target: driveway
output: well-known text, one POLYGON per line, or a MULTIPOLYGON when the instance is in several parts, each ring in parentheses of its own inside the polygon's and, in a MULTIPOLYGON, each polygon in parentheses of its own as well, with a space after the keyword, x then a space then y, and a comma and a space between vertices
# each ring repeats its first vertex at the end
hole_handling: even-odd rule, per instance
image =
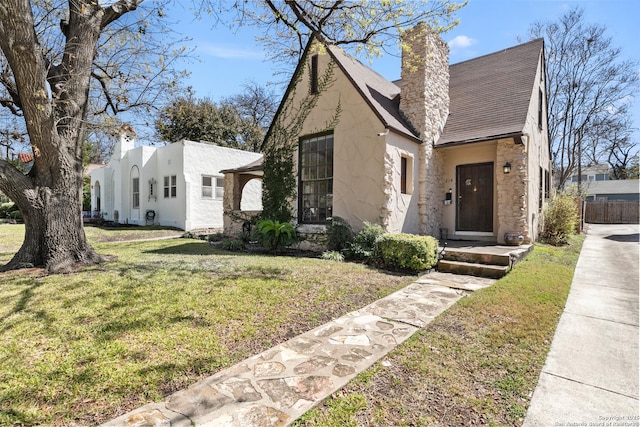
POLYGON ((638 426, 640 421, 638 349, 639 333, 639 225, 608 225, 592 224, 587 227, 587 237, 580 255, 567 302, 562 315, 524 423, 524 427, 581 425, 604 426, 638 426))

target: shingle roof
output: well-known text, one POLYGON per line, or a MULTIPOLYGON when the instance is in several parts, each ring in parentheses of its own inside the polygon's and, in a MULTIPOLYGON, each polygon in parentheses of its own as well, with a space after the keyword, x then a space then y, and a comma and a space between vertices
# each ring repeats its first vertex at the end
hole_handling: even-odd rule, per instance
MULTIPOLYGON (((543 38, 450 66, 450 112, 441 137, 436 145, 487 140, 502 136, 518 134, 523 131, 531 98, 538 64, 543 47, 543 38)), ((344 53, 340 48, 332 46, 328 50, 339 66, 352 82, 386 127, 412 138, 417 138, 411 126, 402 116, 399 109, 399 102, 401 81, 391 82, 360 62, 344 53)))
POLYGON ((342 49, 331 45, 328 49, 332 57, 378 116, 385 126, 413 139, 418 139, 411 126, 402 116, 399 109, 400 95, 400 88, 396 85, 360 62, 346 54, 342 49))
POLYGON ((486 140, 523 131, 533 91, 538 65, 543 48, 543 39, 538 39, 511 48, 450 66, 450 113, 441 137, 436 145, 478 140, 486 140))

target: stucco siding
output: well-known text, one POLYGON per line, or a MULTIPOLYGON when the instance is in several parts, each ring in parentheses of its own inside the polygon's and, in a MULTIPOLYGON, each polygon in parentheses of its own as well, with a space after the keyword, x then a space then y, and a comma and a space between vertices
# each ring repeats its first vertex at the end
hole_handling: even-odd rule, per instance
MULTIPOLYGON (((212 190, 215 195, 215 177, 222 177, 220 170, 244 165, 259 158, 261 154, 189 141, 181 141, 158 148, 147 146, 133 147, 133 140, 121 138, 114 150, 114 156, 108 166, 95 170, 91 173, 92 193, 92 210, 97 208, 98 189, 100 193, 100 207, 105 220, 138 225, 155 224, 189 230, 195 228, 221 228, 223 220, 222 207, 222 198, 202 198, 202 175, 214 177, 212 190), (134 176, 139 179, 138 208, 133 207, 133 193, 132 189, 134 176), (148 211, 153 211, 153 215, 147 218, 148 211), (165 190, 165 176, 168 180, 168 185, 165 190), (171 180, 175 176, 175 187, 171 180)), ((247 192, 247 205, 251 207, 261 206, 261 184, 251 184, 247 192)))
MULTIPOLYGON (((311 135, 332 129, 334 138, 333 179, 333 215, 346 219, 355 230, 361 229, 364 221, 382 224, 386 202, 384 187, 385 172, 384 161, 386 150, 385 137, 377 134, 385 131, 383 125, 338 66, 334 66, 333 83, 319 95, 318 103, 312 114, 305 121, 299 137, 311 135), (326 129, 339 110, 338 120, 331 129, 326 129)), ((323 75, 330 59, 330 55, 319 53, 319 74, 323 75)), ((298 97, 306 95, 305 89, 309 87, 308 77, 305 73, 296 92, 298 97)))
POLYGON ((386 177, 384 190, 387 200, 383 213, 386 211, 386 229, 390 232, 400 232, 416 234, 420 233, 420 227, 418 211, 418 205, 419 193, 418 189, 419 175, 419 164, 420 158, 419 145, 401 136, 391 133, 387 137, 387 147, 385 155, 385 173, 386 177), (406 159, 407 175, 403 194, 402 173, 402 157, 406 159))
POLYGON ((529 240, 533 241, 537 240, 541 225, 541 218, 546 207, 545 190, 545 171, 549 172, 549 178, 551 174, 547 121, 543 118, 547 117, 543 62, 541 58, 532 91, 528 113, 524 131, 526 136, 524 139, 528 162, 527 163, 527 207, 526 211, 528 226, 529 240), (543 95, 542 114, 543 119, 540 125, 538 120, 539 96, 541 90, 543 95), (540 196, 542 191, 542 199, 540 196))
MULTIPOLYGON (((224 169, 234 168, 242 166, 260 158, 261 154, 207 144, 203 144, 190 141, 184 141, 184 162, 186 166, 184 172, 185 185, 188 189, 187 202, 188 207, 184 230, 203 228, 223 228, 223 197, 215 197, 215 178, 224 178, 224 174, 219 172, 224 169), (213 197, 203 197, 202 190, 202 176, 212 176, 213 197)), ((253 184, 244 195, 246 204, 261 207, 261 185, 257 185, 253 184)))

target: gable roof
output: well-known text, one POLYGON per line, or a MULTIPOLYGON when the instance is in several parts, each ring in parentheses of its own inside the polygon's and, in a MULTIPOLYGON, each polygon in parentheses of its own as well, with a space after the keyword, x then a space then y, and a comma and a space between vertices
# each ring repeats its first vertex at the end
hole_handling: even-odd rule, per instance
POLYGON ((409 122, 404 119, 400 112, 399 106, 400 100, 400 87, 382 76, 352 57, 348 55, 341 49, 335 46, 329 46, 327 50, 331 56, 381 121, 385 127, 419 141, 419 137, 415 132, 409 122))
MULTIPOLYGON (((449 66, 450 78, 449 88, 450 102, 449 115, 441 136, 435 145, 438 146, 490 140, 505 137, 521 135, 526 121, 538 66, 544 47, 544 40, 540 38, 514 47, 449 66)), ((399 107, 402 80, 390 81, 352 57, 336 46, 327 46, 327 51, 386 128, 420 142, 419 136, 408 121, 404 119, 399 107)), ((292 88, 292 78, 265 138, 269 138, 273 124, 292 88)), ((314 40, 312 38, 307 45, 293 75, 299 73, 314 40)))
MULTIPOLYGON (((450 98, 449 115, 440 139, 436 142, 436 146, 477 141, 483 141, 522 134, 526 121, 538 66, 544 46, 541 38, 514 47, 452 65, 449 69, 450 76, 449 91, 450 98)), ((403 117, 399 109, 400 90, 403 81, 390 82, 363 64, 344 53, 341 49, 331 46, 328 50, 341 68, 384 124, 391 129, 415 139, 418 137, 411 126, 403 117)))
POLYGON ((436 145, 441 145, 495 139, 499 137, 516 135, 522 133, 526 120, 539 63, 544 46, 543 39, 537 39, 520 45, 450 66, 450 109, 448 118, 442 134, 436 145))

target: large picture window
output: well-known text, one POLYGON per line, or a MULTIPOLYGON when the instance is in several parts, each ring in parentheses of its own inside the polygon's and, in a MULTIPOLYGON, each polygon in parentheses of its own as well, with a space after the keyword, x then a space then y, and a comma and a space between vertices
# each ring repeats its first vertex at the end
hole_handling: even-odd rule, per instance
POLYGON ((332 216, 333 196, 333 134, 329 134, 302 139, 300 142, 299 177, 300 184, 299 189, 299 223, 324 223, 326 219, 332 216))

